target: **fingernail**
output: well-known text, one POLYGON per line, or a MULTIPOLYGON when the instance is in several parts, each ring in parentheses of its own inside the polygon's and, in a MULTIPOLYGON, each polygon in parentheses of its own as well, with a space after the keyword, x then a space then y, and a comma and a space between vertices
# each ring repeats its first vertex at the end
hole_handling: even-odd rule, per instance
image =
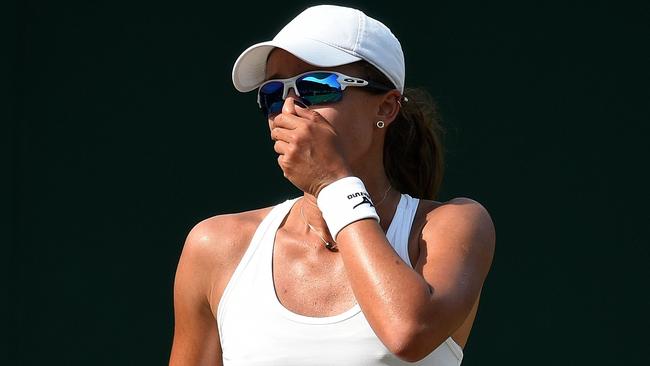
POLYGON ((298 100, 294 100, 294 104, 296 104, 303 108, 307 108, 307 106, 302 102, 298 100))

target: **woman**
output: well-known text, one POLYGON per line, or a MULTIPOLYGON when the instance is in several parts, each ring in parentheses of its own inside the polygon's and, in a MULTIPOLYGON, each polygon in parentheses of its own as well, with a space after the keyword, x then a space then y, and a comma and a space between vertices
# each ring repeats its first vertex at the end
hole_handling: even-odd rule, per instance
POLYGON ((258 104, 267 119, 279 165, 287 179, 305 193, 272 207, 209 218, 197 224, 188 235, 177 269, 174 292, 175 330, 169 365, 400 365, 412 362, 423 365, 459 365, 478 306, 479 296, 493 258, 495 236, 492 221, 483 206, 463 197, 442 203, 433 200, 441 181, 442 157, 436 122, 416 93, 404 90, 404 61, 400 43, 385 25, 355 9, 335 6, 317 6, 306 9, 283 28, 273 40, 249 47, 236 61, 232 79, 238 91, 258 90, 258 104))

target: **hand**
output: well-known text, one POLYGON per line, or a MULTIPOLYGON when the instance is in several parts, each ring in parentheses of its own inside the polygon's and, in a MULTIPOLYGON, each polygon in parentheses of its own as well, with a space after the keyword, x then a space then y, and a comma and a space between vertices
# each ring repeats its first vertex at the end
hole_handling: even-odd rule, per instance
POLYGON ((278 162, 286 178, 303 191, 316 197, 322 188, 341 178, 352 175, 340 146, 340 138, 332 125, 322 116, 318 112, 295 105, 293 97, 287 97, 283 106, 282 112, 275 117, 272 124, 271 138, 275 141, 274 150, 279 154, 278 162))

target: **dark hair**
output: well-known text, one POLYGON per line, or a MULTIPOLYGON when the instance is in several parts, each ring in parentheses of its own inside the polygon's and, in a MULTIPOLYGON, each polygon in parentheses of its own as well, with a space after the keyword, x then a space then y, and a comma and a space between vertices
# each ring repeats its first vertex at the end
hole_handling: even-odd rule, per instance
MULTIPOLYGON (((397 117, 388 127, 384 143, 383 158, 385 172, 393 187, 402 193, 406 193, 414 197, 426 199, 435 199, 441 186, 444 172, 444 161, 442 139, 443 130, 440 121, 440 116, 436 103, 427 91, 421 88, 406 88, 401 103, 401 110, 397 117)), ((370 80, 387 85, 395 86, 383 73, 367 62, 359 61, 366 71, 366 77, 370 80)))

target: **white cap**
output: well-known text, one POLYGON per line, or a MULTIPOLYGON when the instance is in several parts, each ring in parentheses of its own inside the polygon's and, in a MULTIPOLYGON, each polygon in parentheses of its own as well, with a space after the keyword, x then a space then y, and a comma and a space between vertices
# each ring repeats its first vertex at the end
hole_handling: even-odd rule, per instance
POLYGON ((321 67, 334 67, 362 60, 367 61, 385 74, 402 93, 404 89, 405 73, 404 55, 400 43, 387 26, 375 19, 369 17, 359 10, 346 7, 327 5, 321 5, 308 8, 293 19, 270 41, 258 43, 248 48, 239 56, 234 65, 232 75, 233 83, 236 89, 242 92, 254 90, 265 80, 265 72, 268 55, 276 47, 281 48, 310 64, 321 67))

